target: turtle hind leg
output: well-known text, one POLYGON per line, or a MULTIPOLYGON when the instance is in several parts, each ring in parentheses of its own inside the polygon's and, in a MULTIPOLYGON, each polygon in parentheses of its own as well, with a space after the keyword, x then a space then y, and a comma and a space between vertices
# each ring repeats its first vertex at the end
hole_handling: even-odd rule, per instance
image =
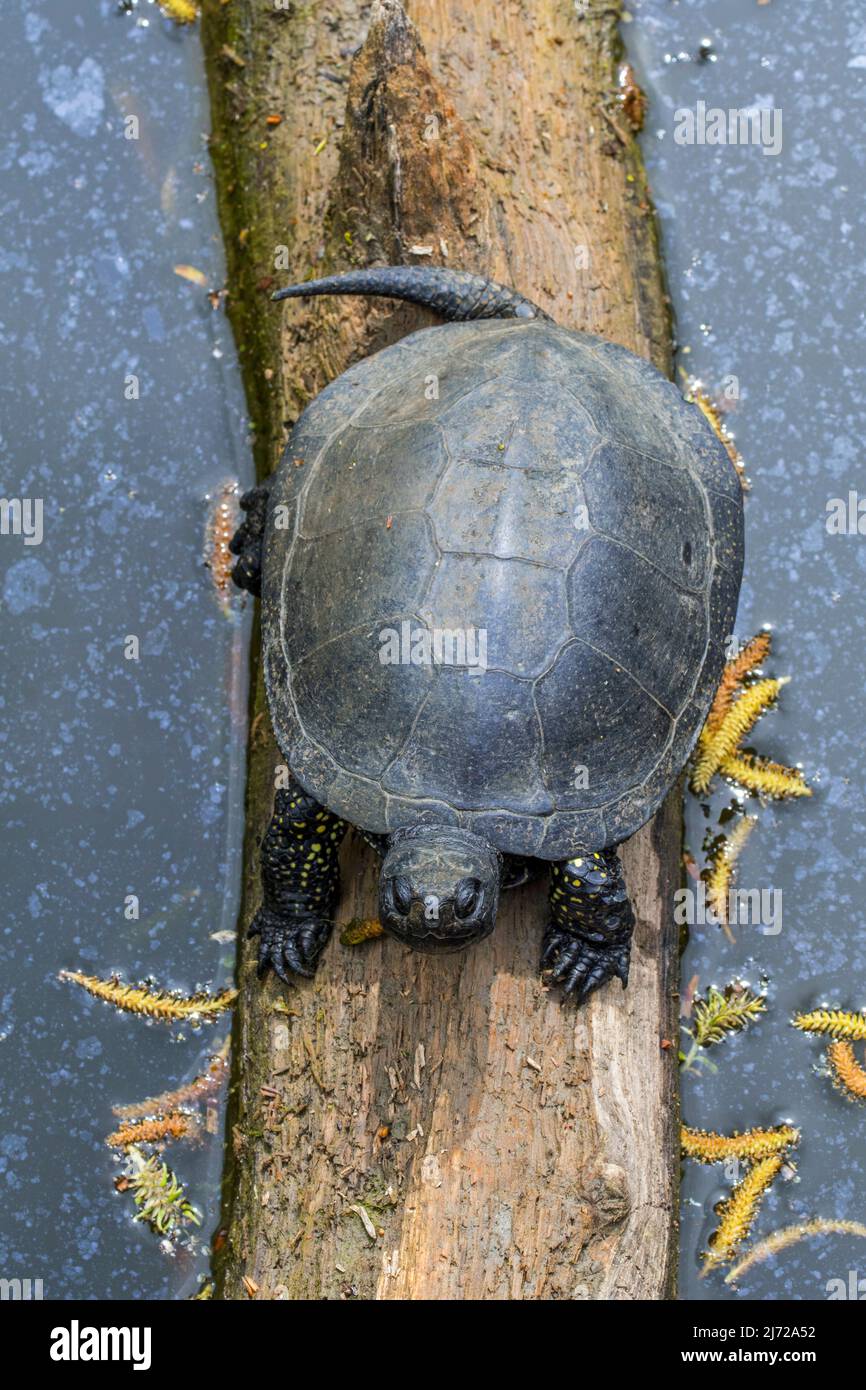
POLYGON ((550 919, 543 942, 542 969, 549 972, 552 980, 563 985, 566 994, 574 994, 579 1004, 584 1002, 592 992, 616 975, 626 987, 628 979, 631 942, 635 920, 615 847, 597 852, 587 852, 552 866, 550 889, 550 919))
POLYGON ((344 822, 320 805, 293 780, 288 788, 276 791, 274 813, 261 845, 262 903, 248 931, 248 937, 259 937, 258 972, 261 978, 271 967, 284 982, 288 979, 287 971, 312 978, 318 956, 327 943, 333 927, 333 913, 340 892, 338 853, 346 827, 344 822))
POLYGON ((261 591, 261 577, 262 549, 269 491, 269 485, 264 483, 243 494, 239 500, 239 506, 247 514, 229 543, 229 552, 239 557, 231 572, 232 579, 237 586, 259 596, 261 591))

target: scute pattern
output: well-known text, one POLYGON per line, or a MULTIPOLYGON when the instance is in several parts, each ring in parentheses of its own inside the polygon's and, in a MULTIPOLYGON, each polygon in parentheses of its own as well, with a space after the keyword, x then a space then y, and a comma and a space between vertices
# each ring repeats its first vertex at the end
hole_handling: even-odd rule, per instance
POLYGON ((423 330, 350 369, 311 403, 295 427, 272 489, 264 559, 263 607, 265 676, 277 738, 298 780, 332 811, 376 834, 418 821, 463 824, 510 853, 564 859, 580 844, 601 848, 631 835, 656 810, 690 753, 722 670, 725 639, 733 628, 742 562, 742 502, 734 469, 699 413, 653 367, 612 344, 539 321, 492 320, 423 330), (414 659, 415 644, 457 630, 475 632, 476 646, 439 665, 414 659), (487 643, 482 670, 478 669, 480 629, 487 643), (385 657, 387 633, 400 655, 385 657))

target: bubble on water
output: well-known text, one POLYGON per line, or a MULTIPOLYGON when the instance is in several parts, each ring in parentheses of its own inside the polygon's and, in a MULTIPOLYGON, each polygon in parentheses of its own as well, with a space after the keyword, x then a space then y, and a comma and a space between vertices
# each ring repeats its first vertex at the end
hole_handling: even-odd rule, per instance
POLYGON ((52 582, 51 573, 42 562, 34 558, 25 558, 11 565, 5 577, 3 589, 3 602, 12 614, 18 615, 47 603, 49 599, 52 582))
POLYGON ((76 71, 64 64, 51 69, 41 69, 39 79, 43 99, 53 114, 77 134, 89 138, 97 133, 104 110, 104 74, 100 65, 91 57, 84 58, 76 71))

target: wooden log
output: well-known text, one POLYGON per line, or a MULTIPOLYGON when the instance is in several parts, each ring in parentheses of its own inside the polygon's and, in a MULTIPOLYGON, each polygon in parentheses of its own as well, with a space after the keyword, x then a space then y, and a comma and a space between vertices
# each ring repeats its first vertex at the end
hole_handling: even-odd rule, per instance
MULTIPOLYGON (((219 1268, 223 1298, 579 1299, 664 1298, 673 1288, 678 1170, 675 1030, 676 948, 670 904, 679 879, 680 803, 674 793, 656 818, 623 849, 638 922, 629 990, 609 985, 579 1012, 541 982, 537 963, 547 900, 543 881, 505 897, 494 936, 462 955, 440 958, 415 955, 388 938, 348 947, 335 934, 312 984, 257 983, 252 945, 241 948, 227 1205, 219 1268)), ((433 318, 407 306, 353 299, 269 305, 272 286, 370 262, 440 263, 489 273, 536 300, 561 323, 609 336, 670 369, 670 327, 655 228, 638 149, 617 95, 617 5, 589 0, 432 0, 406 5, 421 34, 395 0, 283 6, 273 0, 205 0, 203 23, 213 108, 213 149, 229 263, 230 310, 241 354, 262 476, 274 469, 288 426, 309 399, 348 364, 433 318)), ((258 904, 258 842, 269 818, 280 755, 273 741, 258 673, 250 748, 244 923, 258 904)), ((344 850, 341 921, 375 916, 377 861, 353 836, 344 850)))

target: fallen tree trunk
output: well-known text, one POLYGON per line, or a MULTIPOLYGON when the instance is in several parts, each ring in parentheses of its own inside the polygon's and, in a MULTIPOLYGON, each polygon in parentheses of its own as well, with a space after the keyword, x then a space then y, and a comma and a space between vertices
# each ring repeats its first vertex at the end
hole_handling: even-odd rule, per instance
MULTIPOLYGON (((475 1299, 663 1298, 672 1290, 676 1224, 676 1047, 665 1047, 675 1029, 676 949, 670 909, 679 871, 679 800, 675 795, 622 853, 638 920, 629 991, 607 987, 579 1012, 541 984, 537 963, 547 900, 544 882, 506 896, 494 936, 461 956, 417 956, 388 939, 347 947, 335 935, 313 984, 256 983, 252 945, 241 947, 232 1146, 219 1280, 222 1297, 475 1299)), ((441 263, 487 273, 533 298, 559 322, 608 336, 670 368, 669 318, 642 165, 617 93, 616 6, 559 0, 431 0, 406 6, 422 28, 420 37, 396 0, 281 6, 270 0, 205 0, 203 22, 214 113, 213 149, 229 257, 230 308, 246 380, 261 475, 274 469, 289 425, 311 397, 348 364, 433 318, 407 306, 352 300, 269 305, 271 286, 368 262, 441 263)), ((258 842, 269 819, 278 764, 259 674, 251 736, 244 923, 258 903, 258 842)), ((376 860, 354 836, 344 849, 342 921, 375 915, 376 860)))

